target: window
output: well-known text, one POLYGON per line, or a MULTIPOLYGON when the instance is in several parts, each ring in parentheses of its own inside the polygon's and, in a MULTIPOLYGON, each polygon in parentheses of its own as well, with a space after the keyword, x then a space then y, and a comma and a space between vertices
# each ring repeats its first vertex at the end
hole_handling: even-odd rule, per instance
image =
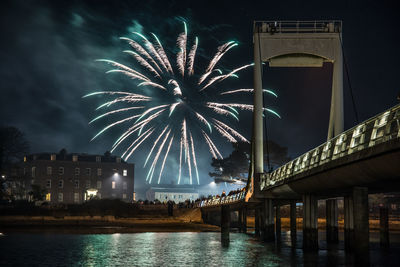
POLYGON ((79 203, 79 193, 74 193, 74 201, 75 203, 79 203))
POLYGON ((86 188, 90 188, 91 184, 91 181, 90 180, 86 180, 86 188))
POLYGON ((23 170, 23 174, 25 177, 26 173, 26 168, 24 166, 23 170))
POLYGON ((116 156, 116 161, 117 163, 121 163, 121 158, 117 157, 116 156))
POLYGON ((101 156, 96 156, 96 162, 101 162, 101 156))
POLYGON ((54 154, 53 153, 50 157, 51 161, 55 161, 56 159, 56 155, 54 154))
POLYGON ((127 188, 127 182, 123 182, 123 189, 126 190, 127 188))
POLYGON ((51 193, 47 193, 45 198, 47 202, 48 201, 51 201, 51 193))
POLYGON ((97 189, 101 189, 102 185, 102 181, 97 181, 97 189))
POLYGON ((32 167, 31 170, 31 176, 34 178, 36 175, 36 167, 32 167))
POLYGON ((52 167, 47 167, 47 175, 52 175, 52 167))
POLYGON ((125 199, 127 198, 127 195, 126 194, 122 194, 122 198, 125 199))
POLYGON ((78 156, 77 155, 73 155, 72 158, 73 162, 77 162, 78 160, 78 156))
POLYGON ((101 193, 99 191, 96 196, 99 198, 97 199, 101 199, 101 193))
POLYGON ((51 180, 49 179, 47 180, 46 181, 46 188, 51 188, 51 180))
POLYGON ((102 170, 103 169, 99 168, 97 170, 97 175, 100 176, 102 175, 102 170))
POLYGON ((115 189, 116 187, 116 185, 115 181, 112 181, 112 189, 115 189))
POLYGON ((78 176, 80 175, 80 168, 75 168, 75 175, 78 176))
POLYGON ((64 183, 63 180, 59 180, 58 186, 59 188, 63 188, 64 183))
POLYGON ((75 180, 74 188, 75 186, 75 188, 79 188, 79 180, 75 180))
POLYGON ((24 162, 28 161, 27 160, 27 157, 25 155, 24 157, 24 162))
POLYGON ((124 169, 123 172, 123 176, 127 176, 127 172, 128 173, 126 169, 124 169))
POLYGON ((114 194, 113 192, 112 197, 115 198, 116 196, 115 192, 114 194))
POLYGON ((91 169, 90 168, 86 168, 86 175, 90 176, 91 174, 91 169))
POLYGON ((59 175, 64 175, 64 167, 59 167, 59 175))
POLYGON ((31 185, 32 185, 36 182, 35 181, 33 178, 31 181, 31 185))
POLYGON ((63 193, 58 193, 58 202, 63 202, 63 193))

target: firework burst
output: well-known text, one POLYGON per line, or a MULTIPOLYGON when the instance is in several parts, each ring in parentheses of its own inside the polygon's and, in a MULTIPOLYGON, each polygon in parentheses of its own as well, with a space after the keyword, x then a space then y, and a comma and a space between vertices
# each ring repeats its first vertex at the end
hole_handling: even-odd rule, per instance
MULTIPOLYGON (((222 98, 226 95, 244 93, 251 93, 253 89, 238 89, 225 91, 217 86, 227 78, 238 77, 236 73, 253 65, 248 64, 224 73, 216 67, 223 56, 230 50, 239 44, 233 41, 228 42, 218 47, 217 51, 203 72, 197 75, 195 71, 196 54, 198 49, 198 40, 196 36, 190 45, 186 23, 184 23, 184 31, 178 35, 176 43, 178 49, 175 68, 171 63, 165 50, 157 36, 151 32, 151 40, 139 33, 134 33, 135 39, 124 37, 119 38, 127 42, 132 50, 122 51, 134 59, 141 67, 133 68, 111 60, 103 59, 96 60, 110 64, 113 68, 106 73, 121 73, 135 81, 136 91, 141 93, 122 91, 103 91, 91 93, 83 97, 102 95, 111 98, 95 110, 110 109, 93 119, 90 123, 116 115, 120 116, 97 133, 92 139, 96 139, 107 130, 118 125, 125 127, 122 133, 112 146, 111 152, 125 144, 124 151, 121 156, 126 161, 146 141, 152 145, 145 159, 144 166, 148 168, 147 183, 155 182, 160 183, 168 156, 175 156, 179 166, 177 183, 182 184, 182 175, 186 173, 190 184, 200 184, 198 168, 196 159, 195 142, 207 144, 212 158, 222 158, 221 154, 213 140, 213 136, 219 135, 231 142, 248 141, 242 134, 228 125, 230 118, 239 120, 239 110, 252 110, 252 105, 236 103, 223 103, 222 98), (171 153, 174 146, 178 147, 180 153, 171 153)), ((265 110, 279 116, 273 110, 265 110)), ((266 93, 275 94, 266 89, 266 93)))

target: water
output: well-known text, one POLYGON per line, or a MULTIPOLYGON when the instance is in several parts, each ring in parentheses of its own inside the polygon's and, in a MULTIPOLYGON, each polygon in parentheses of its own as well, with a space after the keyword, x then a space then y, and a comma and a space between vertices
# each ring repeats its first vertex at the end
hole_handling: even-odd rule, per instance
MULTIPOLYGON (((193 233, 189 232, 169 233, 126 233, 104 234, 58 234, 53 232, 43 233, 6 233, 0 236, 0 266, 7 266, 333 266, 352 265, 352 259, 341 249, 322 249, 315 253, 304 254, 301 248, 293 249, 287 245, 289 235, 285 231, 282 235, 282 241, 281 245, 261 243, 250 235, 235 233, 230 234, 231 243, 227 249, 220 245, 220 233, 193 233)), ((400 263, 400 247, 394 247, 388 252, 381 251, 372 243, 371 248, 371 262, 377 266, 393 266, 400 263)))

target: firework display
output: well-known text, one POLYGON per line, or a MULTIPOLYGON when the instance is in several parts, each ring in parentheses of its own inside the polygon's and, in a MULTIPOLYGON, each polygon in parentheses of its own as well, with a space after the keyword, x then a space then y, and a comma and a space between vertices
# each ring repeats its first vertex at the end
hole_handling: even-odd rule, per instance
MULTIPOLYGON (((134 68, 118 62, 106 59, 96 60, 107 63, 114 67, 106 73, 120 73, 134 80, 134 92, 126 91, 101 91, 88 94, 83 97, 102 95, 109 100, 103 104, 98 106, 96 110, 108 110, 90 121, 90 124, 105 118, 119 117, 99 131, 91 140, 95 139, 112 127, 119 126, 125 129, 112 146, 111 153, 120 147, 124 150, 121 156, 124 160, 128 160, 137 149, 145 143, 151 147, 145 157, 144 165, 148 170, 146 182, 160 184, 163 176, 163 172, 168 156, 175 157, 180 166, 177 172, 177 184, 183 184, 182 176, 187 174, 189 184, 200 184, 199 174, 196 153, 196 143, 206 143, 213 158, 223 158, 213 139, 218 135, 223 137, 229 142, 249 142, 247 138, 227 124, 232 120, 239 121, 239 110, 252 111, 253 106, 248 104, 234 103, 224 103, 224 96, 242 93, 252 93, 253 89, 247 89, 225 90, 219 86, 221 82, 230 77, 238 78, 237 73, 253 65, 249 64, 224 72, 217 66, 223 56, 230 50, 239 44, 233 41, 228 42, 218 47, 217 51, 202 72, 198 75, 195 70, 202 68, 196 65, 196 57, 198 49, 198 37, 194 38, 192 45, 189 45, 187 26, 184 22, 184 31, 178 35, 176 43, 178 49, 174 65, 168 56, 158 37, 151 32, 151 39, 138 32, 133 33, 135 38, 120 37, 120 39, 127 42, 132 50, 122 51, 134 58, 139 67, 134 68)), ((268 109, 264 110, 280 117, 275 111, 268 109)), ((263 91, 276 97, 275 93, 269 90, 263 91)))

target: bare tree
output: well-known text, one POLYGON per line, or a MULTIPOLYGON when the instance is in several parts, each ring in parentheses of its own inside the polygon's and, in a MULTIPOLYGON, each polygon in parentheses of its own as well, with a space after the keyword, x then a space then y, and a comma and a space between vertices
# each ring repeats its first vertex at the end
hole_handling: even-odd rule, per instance
POLYGON ((0 173, 8 165, 19 161, 28 153, 29 149, 29 145, 24 135, 20 130, 15 127, 0 127, 0 173))

